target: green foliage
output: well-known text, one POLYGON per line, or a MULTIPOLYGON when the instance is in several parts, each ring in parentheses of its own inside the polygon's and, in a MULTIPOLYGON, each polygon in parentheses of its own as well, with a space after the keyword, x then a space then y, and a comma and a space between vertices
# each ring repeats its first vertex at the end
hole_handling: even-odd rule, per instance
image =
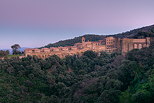
POLYGON ((21 48, 19 44, 15 44, 11 46, 13 53, 13 55, 22 54, 18 49, 20 49, 21 48))
POLYGON ((91 59, 93 59, 97 57, 97 54, 95 52, 91 51, 88 51, 84 52, 83 56, 85 56, 91 59))
POLYGON ((149 48, 144 48, 140 50, 135 50, 131 51, 124 57, 118 53, 108 54, 102 51, 100 54, 90 51, 85 52, 81 57, 75 55, 73 56, 67 56, 66 58, 62 59, 55 55, 43 60, 36 57, 29 57, 21 59, 17 58, 8 59, 4 60, 0 60, 0 102, 5 103, 52 103, 153 103, 154 89, 154 52, 153 54, 154 49, 152 46, 149 48))
POLYGON ((9 55, 9 51, 8 50, 6 51, 0 50, 0 57, 4 57, 8 55, 9 55))
POLYGON ((119 34, 115 35, 118 37, 123 37, 136 38, 150 37, 154 37, 154 25, 150 25, 152 26, 141 27, 143 28, 136 29, 126 32, 119 34))
MULTIPOLYGON (((82 42, 81 41, 82 36, 78 37, 73 38, 75 39, 70 39, 61 41, 51 44, 49 44, 43 47, 49 48, 52 47, 67 46, 72 46, 76 43, 82 42)), ((85 35, 83 36, 87 39, 86 40, 92 41, 96 41, 101 40, 106 36, 100 35, 96 35, 92 34, 90 35, 85 35)))
POLYGON ((126 37, 131 38, 139 38, 150 37, 154 37, 154 25, 150 25, 152 26, 147 26, 142 28, 136 29, 126 32, 120 33, 121 34, 111 35, 96 35, 92 34, 88 35, 89 34, 81 36, 73 38, 74 39, 70 39, 57 42, 52 44, 47 44, 49 45, 44 46, 45 48, 56 47, 63 46, 61 47, 68 46, 72 46, 76 43, 82 42, 81 41, 81 39, 83 36, 87 39, 85 40, 94 41, 102 40, 106 37, 109 36, 113 36, 121 38, 128 38, 126 37))
POLYGON ((135 61, 138 65, 136 68, 134 64, 134 68, 135 67, 133 70, 134 74, 134 79, 133 79, 131 84, 130 84, 128 89, 122 92, 120 98, 120 103, 153 103, 154 89, 153 90, 154 82, 154 64, 153 66, 154 60, 153 62, 154 56, 152 50, 153 52, 154 48, 152 47, 148 48, 146 48, 139 50, 134 50, 130 52, 127 54, 127 58, 132 61, 135 61))

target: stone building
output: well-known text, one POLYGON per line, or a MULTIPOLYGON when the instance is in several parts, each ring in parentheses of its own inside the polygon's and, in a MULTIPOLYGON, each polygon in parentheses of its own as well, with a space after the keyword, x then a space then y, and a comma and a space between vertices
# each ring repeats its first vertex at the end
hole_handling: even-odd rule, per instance
POLYGON ((128 51, 130 51, 134 49, 140 49, 145 47, 149 47, 151 43, 152 39, 153 38, 147 37, 143 39, 132 39, 126 38, 122 39, 122 43, 121 48, 122 48, 121 52, 125 55, 128 51))
POLYGON ((152 39, 153 38, 148 37, 141 39, 126 38, 121 38, 111 37, 107 37, 106 39, 105 37, 106 47, 106 52, 112 53, 113 52, 120 52, 124 55, 129 51, 133 50, 134 49, 140 49, 145 47, 149 47, 151 43, 152 39))
POLYGON ((45 48, 39 49, 26 49, 25 52, 25 56, 36 56, 44 59, 50 56, 55 55, 60 56, 58 57, 63 58, 69 55, 81 55, 86 51, 91 50, 96 52, 100 52, 102 51, 110 53, 115 52, 120 52, 124 55, 129 51, 133 49, 140 49, 145 47, 149 47, 151 42, 151 38, 149 37, 142 39, 138 39, 122 38, 111 37, 107 37, 103 40, 102 40, 95 42, 90 41, 86 41, 84 37, 82 37, 81 43, 76 43, 74 46, 58 47, 45 48))

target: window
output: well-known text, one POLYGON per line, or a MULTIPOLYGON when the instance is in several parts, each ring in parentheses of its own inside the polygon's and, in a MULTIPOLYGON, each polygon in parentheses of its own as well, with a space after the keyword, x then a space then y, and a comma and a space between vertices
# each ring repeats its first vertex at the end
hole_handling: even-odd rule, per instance
POLYGON ((142 47, 142 44, 139 44, 139 49, 143 48, 142 47))
POLYGON ((138 48, 137 44, 134 44, 134 49, 137 49, 138 48))

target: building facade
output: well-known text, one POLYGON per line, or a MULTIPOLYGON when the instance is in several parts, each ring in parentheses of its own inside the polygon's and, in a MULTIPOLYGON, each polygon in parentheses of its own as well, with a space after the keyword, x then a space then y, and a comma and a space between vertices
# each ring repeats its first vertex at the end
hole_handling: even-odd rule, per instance
POLYGON ((53 55, 56 55, 60 57, 61 58, 63 58, 69 55, 81 55, 86 51, 91 50, 95 52, 99 52, 103 51, 109 53, 116 52, 120 52, 124 55, 129 51, 133 50, 134 49, 140 49, 145 47, 149 47, 151 42, 151 38, 149 37, 142 39, 138 39, 122 38, 124 39, 113 37, 107 37, 103 40, 102 40, 95 42, 90 41, 86 41, 84 37, 82 37, 81 43, 76 43, 74 46, 58 47, 45 48, 39 49, 26 49, 24 53, 25 53, 25 56, 36 56, 44 59, 49 57, 53 55))

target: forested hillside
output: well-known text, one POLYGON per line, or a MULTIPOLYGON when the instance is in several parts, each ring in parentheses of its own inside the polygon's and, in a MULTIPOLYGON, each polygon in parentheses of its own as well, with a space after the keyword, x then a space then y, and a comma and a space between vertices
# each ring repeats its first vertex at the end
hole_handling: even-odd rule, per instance
MULTIPOLYGON (((80 37, 75 37, 75 38, 61 41, 51 44, 46 45, 45 47, 48 48, 53 47, 66 46, 72 46, 76 43, 82 42, 81 41, 81 39, 83 36, 78 36, 80 37)), ((96 35, 92 34, 94 35, 84 35, 84 36, 86 39, 87 40, 92 41, 96 41, 104 39, 105 36, 101 35, 96 35)))
POLYGON ((133 38, 139 38, 150 37, 154 37, 154 25, 150 25, 152 26, 147 26, 142 28, 136 29, 129 31, 113 35, 85 35, 73 38, 74 39, 65 40, 61 41, 51 44, 49 44, 43 47, 49 48, 52 47, 67 46, 72 46, 76 43, 81 42, 81 39, 83 36, 87 39, 85 40, 94 41, 102 40, 107 36, 115 36, 121 38, 126 38, 124 37, 133 38))
POLYGON ((141 27, 143 28, 136 29, 122 33, 118 34, 115 35, 118 37, 123 37, 121 38, 125 37, 132 38, 136 37, 134 38, 138 38, 142 37, 140 38, 145 37, 154 37, 154 25, 150 25, 152 26, 141 27))
POLYGON ((122 55, 115 53, 111 54, 107 54, 103 51, 99 56, 97 53, 90 51, 85 52, 82 57, 74 56, 69 56, 63 59, 56 56, 52 56, 44 60, 36 57, 29 57, 21 59, 15 58, 14 59, 0 60, 0 102, 3 103, 153 103, 154 99, 154 63, 154 47, 152 46, 149 48, 144 48, 140 50, 134 50, 130 52, 124 58, 122 55))

